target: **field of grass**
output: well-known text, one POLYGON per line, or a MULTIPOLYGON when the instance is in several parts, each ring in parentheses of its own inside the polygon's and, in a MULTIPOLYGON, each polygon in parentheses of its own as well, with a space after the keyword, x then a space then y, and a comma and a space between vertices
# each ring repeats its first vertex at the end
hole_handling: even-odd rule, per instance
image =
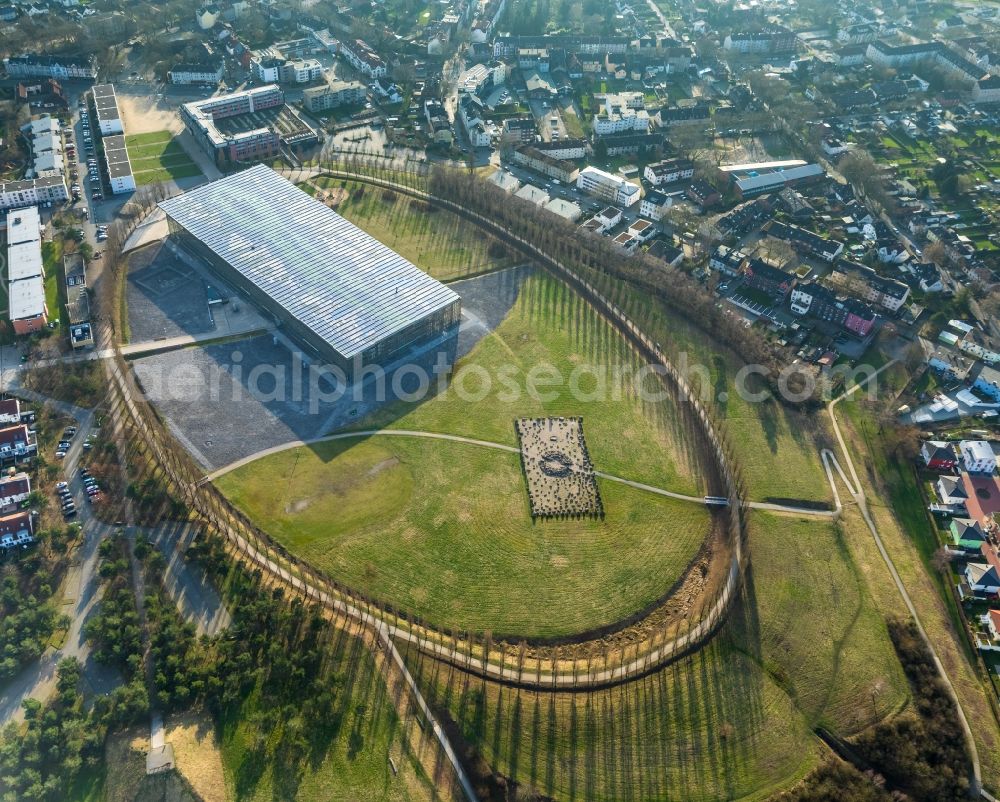
POLYGON ((883 622, 836 527, 829 523, 754 512, 751 517, 753 561, 746 588, 719 635, 703 650, 647 678, 611 690, 575 695, 541 695, 498 687, 411 654, 407 655, 426 694, 455 720, 460 731, 496 770, 543 794, 566 800, 761 800, 797 781, 815 765, 821 749, 810 731, 820 724, 846 737, 902 708, 909 691, 883 622))
POLYGON ((607 520, 531 521, 517 454, 457 443, 393 437, 338 441, 288 451, 259 460, 219 479, 219 487, 279 542, 341 581, 445 627, 516 635, 564 635, 612 623, 655 601, 675 583, 697 552, 709 530, 709 513, 699 505, 668 499, 611 482, 600 482, 607 520))
POLYGON ((260 739, 273 742, 281 738, 283 728, 296 726, 296 720, 277 716, 277 727, 263 731, 252 723, 254 712, 261 713, 254 694, 244 702, 240 716, 223 726, 221 742, 222 761, 226 779, 228 798, 242 802, 314 802, 428 802, 439 799, 410 752, 409 739, 415 726, 413 719, 401 720, 387 695, 385 684, 367 647, 354 637, 343 636, 335 670, 344 680, 335 689, 337 697, 334 718, 324 730, 305 733, 310 749, 299 771, 290 772, 275 764, 260 765, 254 758, 253 746, 260 739), (398 773, 393 773, 389 758, 394 760, 398 773))
MULTIPOLYGON (((499 253, 490 253, 490 242, 476 230, 472 230, 457 216, 444 210, 434 209, 428 213, 419 202, 395 194, 348 184, 346 199, 337 206, 337 212, 436 278, 447 281, 511 265, 511 259, 499 253)), ((321 176, 312 183, 325 189, 341 187, 341 181, 321 176)))
POLYGON ((583 416, 588 449, 597 470, 696 496, 707 490, 696 455, 690 453, 690 438, 680 412, 672 399, 650 395, 659 389, 656 378, 642 372, 644 366, 625 340, 568 286, 540 271, 526 278, 506 319, 457 364, 455 378, 445 391, 422 403, 391 405, 358 424, 361 429, 385 427, 448 433, 517 446, 513 422, 516 417, 583 416), (616 382, 615 373, 625 378, 616 382))
POLYGON ((169 131, 164 131, 126 136, 126 143, 137 186, 180 178, 197 176, 202 173, 169 131))
POLYGON ((49 321, 60 320, 58 331, 61 335, 64 330, 67 322, 65 312, 66 294, 63 264, 63 242, 57 239, 42 243, 42 254, 45 273, 45 295, 49 321))
POLYGON ((647 331, 670 355, 675 365, 687 375, 689 382, 722 422, 738 459, 752 500, 795 499, 832 503, 832 496, 820 456, 820 445, 828 440, 828 425, 822 413, 798 412, 772 399, 757 401, 742 390, 754 393, 761 389, 752 375, 741 383, 738 378, 742 363, 735 354, 659 303, 633 292, 623 302, 634 319, 642 321, 647 331))

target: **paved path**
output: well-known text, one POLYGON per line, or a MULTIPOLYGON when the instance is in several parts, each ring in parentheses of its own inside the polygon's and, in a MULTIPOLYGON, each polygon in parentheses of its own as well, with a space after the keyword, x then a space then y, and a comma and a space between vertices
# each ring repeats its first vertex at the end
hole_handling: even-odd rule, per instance
POLYGON ((978 796, 983 794, 979 756, 972 731, 953 685, 926 632, 910 596, 881 538, 867 504, 866 495, 851 455, 838 423, 834 408, 838 403, 853 394, 883 371, 894 365, 897 360, 892 360, 863 381, 858 383, 830 402, 827 407, 838 444, 851 476, 849 480, 834 455, 825 451, 824 462, 832 461, 842 480, 858 507, 881 556, 887 567, 895 585, 925 644, 956 708, 973 767, 973 790, 978 796))
MULTIPOLYGON (((262 450, 235 461, 206 475, 202 481, 212 481, 232 471, 265 457, 302 446, 347 439, 377 436, 422 438, 448 441, 520 454, 520 449, 509 445, 449 434, 416 430, 379 429, 338 433, 307 440, 295 440, 262 450)), ((644 491, 686 502, 705 504, 705 496, 694 496, 680 493, 595 470, 595 476, 644 491)), ((754 509, 828 518, 836 517, 842 509, 834 487, 834 494, 837 501, 835 510, 824 510, 763 502, 752 502, 748 505, 754 509)), ((832 487, 833 481, 828 468, 827 473, 832 487)))
POLYGON ((183 620, 194 624, 198 635, 214 636, 231 625, 231 616, 218 592, 199 567, 184 558, 185 549, 195 540, 199 532, 198 528, 189 522, 167 522, 155 527, 140 529, 160 550, 165 558, 164 583, 166 590, 177 606, 183 620))

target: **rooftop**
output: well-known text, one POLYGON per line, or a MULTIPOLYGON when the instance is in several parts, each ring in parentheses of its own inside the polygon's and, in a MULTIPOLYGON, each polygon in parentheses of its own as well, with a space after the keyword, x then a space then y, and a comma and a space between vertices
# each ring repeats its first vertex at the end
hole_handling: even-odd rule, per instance
POLYGON ((175 221, 271 298, 286 312, 309 328, 345 358, 353 358, 392 334, 460 300, 455 293, 321 203, 310 197, 266 166, 259 165, 161 202, 160 206, 175 221))

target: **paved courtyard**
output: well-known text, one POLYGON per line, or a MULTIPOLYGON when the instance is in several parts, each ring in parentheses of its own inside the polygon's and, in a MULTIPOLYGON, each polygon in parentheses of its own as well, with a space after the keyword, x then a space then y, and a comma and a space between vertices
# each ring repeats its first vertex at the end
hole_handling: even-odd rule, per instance
POLYGON ((361 422, 371 411, 417 391, 421 384, 420 372, 429 379, 431 394, 437 385, 437 371, 466 354, 504 318, 517 299, 520 286, 530 270, 519 268, 451 284, 463 299, 463 320, 459 334, 437 339, 389 366, 381 379, 370 373, 345 386, 328 370, 313 366, 289 340, 279 333, 185 348, 144 357, 133 362, 133 369, 144 391, 166 420, 172 431, 208 472, 256 452, 294 440, 310 440, 361 422))

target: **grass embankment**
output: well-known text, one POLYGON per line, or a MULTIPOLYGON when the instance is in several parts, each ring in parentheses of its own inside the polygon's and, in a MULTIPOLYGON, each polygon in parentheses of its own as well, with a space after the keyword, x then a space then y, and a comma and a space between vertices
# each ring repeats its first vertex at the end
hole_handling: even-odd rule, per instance
POLYGON ((342 635, 332 669, 340 680, 333 690, 336 695, 334 715, 326 727, 303 733, 308 742, 307 758, 291 776, 280 761, 259 761, 260 744, 281 742, 289 728, 302 727, 297 717, 272 716, 276 711, 261 710, 256 693, 245 701, 238 715, 222 727, 221 752, 228 797, 246 802, 269 802, 276 799, 309 802, 320 799, 332 802, 426 802, 439 798, 412 756, 408 741, 417 725, 413 719, 400 720, 387 694, 385 684, 368 648, 355 638, 342 635), (257 724, 263 715, 276 723, 266 729, 257 724), (393 772, 390 757, 399 773, 393 772))
MULTIPOLYGON (((873 413, 861 402, 851 398, 836 406, 838 419, 857 466, 878 531, 907 590, 925 629, 954 686, 975 737, 985 785, 994 792, 1000 785, 1000 726, 989 698, 988 680, 983 676, 964 634, 951 588, 932 562, 934 531, 923 507, 923 499, 910 467, 889 456, 873 413)), ((885 616, 902 616, 905 608, 886 566, 874 550, 871 534, 858 514, 849 508, 844 516, 844 529, 854 553, 871 555, 866 571, 871 592, 885 616)))
POLYGON ((822 466, 820 447, 828 438, 828 426, 823 414, 797 411, 772 399, 754 400, 752 395, 764 389, 752 373, 741 381, 740 372, 744 365, 734 353, 658 302, 633 290, 625 290, 621 299, 622 306, 669 355, 676 367, 687 375, 689 382, 723 423, 748 486, 749 497, 753 500, 790 499, 832 503, 832 494, 822 466))
POLYGON ((900 710, 908 695, 907 685, 884 623, 873 604, 862 576, 833 524, 754 512, 751 517, 754 562, 747 586, 722 631, 705 649, 647 678, 610 690, 584 694, 537 694, 503 688, 410 654, 423 688, 496 771, 553 798, 599 800, 759 800, 795 783, 816 765, 822 750, 810 731, 820 723, 845 737, 900 710))
POLYGON ((339 441, 277 454, 220 478, 222 490, 290 550, 347 584, 445 627, 518 635, 565 635, 613 623, 654 602, 678 580, 699 549, 710 527, 708 512, 701 506, 660 497, 615 483, 600 482, 607 518, 532 523, 517 455, 451 442, 377 437, 363 442, 339 441))
POLYGON ((311 183, 328 190, 345 190, 347 195, 336 207, 337 212, 439 280, 449 280, 490 271, 512 264, 511 254, 452 213, 394 193, 326 177, 319 177, 311 183))
POLYGON ((126 144, 133 172, 137 186, 181 178, 201 175, 201 171, 170 132, 164 131, 126 136, 126 144))

